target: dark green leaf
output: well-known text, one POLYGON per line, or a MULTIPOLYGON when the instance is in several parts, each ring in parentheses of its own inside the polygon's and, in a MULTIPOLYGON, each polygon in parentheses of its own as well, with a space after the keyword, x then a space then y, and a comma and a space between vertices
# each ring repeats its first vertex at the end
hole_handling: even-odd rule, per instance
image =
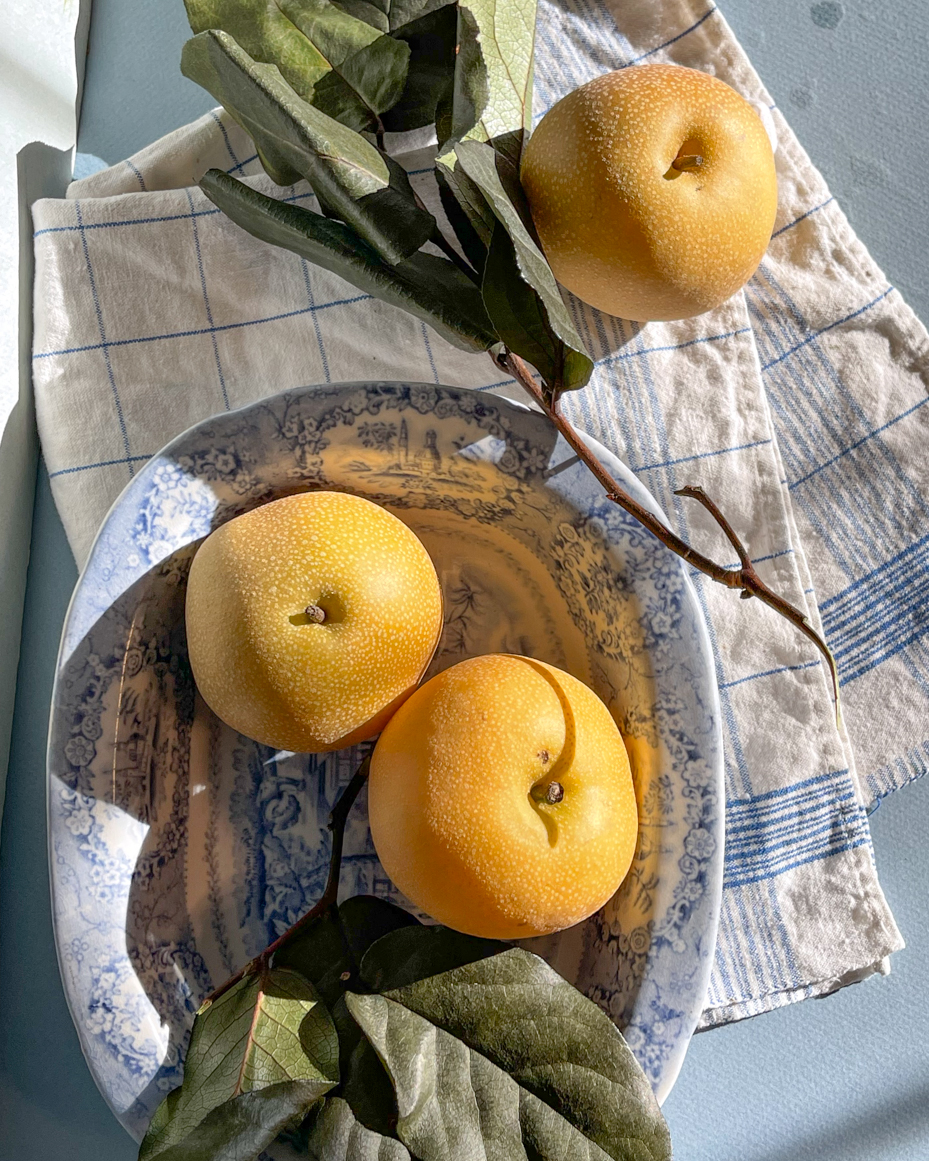
POLYGON ((489 315, 502 342, 539 371, 546 383, 553 384, 560 381, 563 368, 565 346, 552 332, 538 294, 523 279, 517 264, 514 247, 504 227, 497 221, 483 274, 482 296, 489 315))
POLYGON ((228 34, 220 30, 209 30, 184 43, 181 64, 183 74, 204 87, 225 106, 261 149, 263 156, 273 163, 272 175, 282 185, 304 177, 319 184, 329 196, 333 184, 346 189, 353 199, 387 188, 389 176, 384 158, 363 136, 336 122, 298 96, 274 65, 257 62, 228 34))
POLYGON ((490 245, 494 215, 478 188, 463 171, 453 150, 456 144, 466 138, 489 142, 518 166, 523 136, 531 118, 532 74, 536 0, 476 0, 460 5, 458 20, 459 51, 456 59, 453 98, 447 106, 439 110, 437 128, 440 144, 437 166, 446 214, 460 242, 477 270, 482 270, 484 261, 474 239, 475 232, 484 250, 490 245), (449 194, 453 194, 461 212, 456 211, 449 194))
POLYGON ((460 165, 445 164, 449 156, 454 163, 456 154, 452 153, 435 165, 435 169, 442 204, 449 222, 465 254, 479 274, 483 271, 496 219, 494 214, 480 190, 470 179, 460 165))
POLYGON ((328 211, 347 223, 388 262, 398 262, 419 249, 435 228, 434 218, 415 204, 405 175, 389 168, 385 157, 363 137, 301 99, 283 79, 275 66, 257 63, 227 33, 213 30, 197 35, 183 46, 182 72, 207 88, 254 139, 266 168, 276 181, 287 184, 302 176, 308 180, 328 211))
POLYGON ((513 278, 508 275, 509 261, 507 249, 498 235, 494 253, 495 270, 493 276, 484 271, 484 301, 495 327, 503 340, 515 351, 533 362, 550 387, 569 390, 584 386, 589 381, 593 365, 570 317, 553 274, 530 229, 530 218, 515 168, 489 145, 476 141, 463 141, 454 150, 460 167, 482 194, 499 222, 509 235, 519 273, 538 298, 538 307, 534 308, 522 295, 511 303, 505 300, 506 291, 514 288, 513 278), (506 288, 493 285, 492 277, 504 277, 506 288), (546 329, 551 333, 554 348, 543 339, 546 329), (526 337, 523 349, 516 343, 521 332, 526 337), (555 349, 560 342, 565 348, 563 353, 555 349), (545 366, 535 361, 537 357, 542 358, 545 366), (504 335, 504 329, 514 341, 504 335))
POLYGON ((327 1101, 311 1132, 307 1143, 309 1156, 314 1161, 410 1161, 410 1154, 401 1142, 387 1137, 366 1128, 357 1121, 348 1104, 343 1099, 333 1098, 327 1101))
POLYGON ((421 252, 394 267, 383 261, 348 228, 299 207, 268 198, 218 170, 210 170, 199 183, 207 196, 237 224, 265 242, 287 248, 346 279, 363 291, 410 312, 430 324, 443 338, 466 351, 488 350, 497 341, 476 286, 448 260, 421 252))
POLYGON ((395 105, 404 91, 410 54, 410 47, 384 34, 371 44, 361 49, 346 61, 338 73, 334 70, 316 84, 313 104, 335 119, 354 129, 374 129, 377 124, 377 116, 395 105), (363 94, 370 115, 364 119, 356 115, 359 92, 363 94))
POLYGON ((346 1099, 358 1120, 369 1129, 387 1134, 396 1120, 396 1103, 391 1083, 378 1057, 348 1012, 341 997, 347 988, 359 986, 358 967, 369 948, 389 933, 420 926, 412 915, 387 901, 371 896, 357 896, 348 899, 336 910, 325 914, 276 952, 274 967, 286 966, 306 976, 317 988, 330 1010, 339 1037, 339 1094, 346 1099))
POLYGON ((311 926, 303 930, 275 953, 273 963, 274 968, 287 968, 300 974, 314 985, 330 1012, 348 983, 340 978, 352 969, 343 933, 334 912, 326 912, 318 917, 311 926))
MULTIPOLYGON (((231 35, 254 60, 277 66, 290 86, 305 100, 354 129, 372 128, 376 123, 376 115, 395 105, 405 84, 409 47, 387 36, 387 27, 379 28, 326 0, 186 0, 189 20, 195 33, 217 28, 231 35)), ((367 5, 376 14, 378 8, 367 5)))
POLYGON ((474 14, 469 7, 459 6, 457 23, 458 51, 456 59, 451 104, 446 120, 437 126, 439 133, 439 153, 444 154, 468 134, 474 132, 481 138, 486 134, 478 125, 490 99, 490 85, 487 65, 485 61, 481 32, 474 14))
POLYGON ((452 147, 465 138, 493 142, 493 147, 518 165, 523 136, 531 120, 533 48, 534 44, 536 0, 470 0, 460 5, 458 23, 459 52, 456 60, 453 99, 441 112, 436 123, 440 145, 437 167, 443 206, 457 237, 476 270, 483 271, 484 255, 492 236, 494 215, 480 191, 459 164, 452 147), (451 194, 461 211, 455 208, 451 194))
POLYGON ((361 978, 372 991, 384 992, 403 987, 429 977, 452 970, 508 950, 510 945, 498 940, 483 939, 463 934, 443 926, 419 926, 389 933, 370 946, 361 962, 361 978))
POLYGON ((284 12, 311 43, 315 45, 331 66, 331 71, 315 85, 313 103, 334 117, 356 128, 370 127, 376 122, 376 115, 390 108, 399 98, 405 84, 409 55, 407 47, 385 35, 371 35, 374 31, 365 23, 341 10, 327 0, 278 0, 284 12))
POLYGON ((317 1086, 309 1082, 285 1081, 262 1089, 243 1093, 214 1108, 183 1138, 154 1155, 161 1161, 251 1161, 273 1142, 278 1135, 306 1114, 306 1110, 318 1099, 317 1086))
POLYGON ((419 930, 423 927, 416 918, 407 911, 387 901, 374 896, 356 896, 346 900, 339 907, 340 919, 356 965, 360 965, 366 953, 373 944, 392 932, 411 929, 419 930))
POLYGON ((346 995, 347 1006, 385 1063, 396 1090, 399 1110, 398 1136, 423 1161, 452 1161, 472 1154, 493 1161, 530 1157, 551 1161, 573 1160, 664 1161, 672 1156, 667 1128, 646 1078, 617 1030, 605 1014, 537 957, 521 949, 514 948, 379 995, 346 995))
POLYGON ((485 306, 497 333, 504 344, 537 369, 545 382, 551 384, 561 382, 566 348, 561 340, 553 333, 539 296, 520 274, 513 245, 503 226, 498 222, 491 242, 481 288, 485 306))
POLYGON ((393 33, 394 37, 410 46, 410 58, 406 84, 399 101, 381 115, 384 128, 393 132, 409 131, 432 123, 436 120, 438 104, 451 100, 457 44, 457 6, 453 3, 447 4, 400 27, 393 33))
MULTIPOLYGON (((263 975, 246 976, 196 1017, 186 1058, 183 1085, 170 1094, 154 1118, 140 1149, 140 1161, 150 1161, 187 1138, 211 1111, 244 1093, 252 1093, 287 1082, 298 1082, 305 1102, 291 1113, 291 1118, 332 1088, 338 1082, 338 1041, 334 1024, 311 984, 295 972, 277 968, 263 975)), ((296 1090, 280 1094, 284 1102, 296 1100, 296 1090)), ((247 1110, 261 1106, 253 1102, 242 1107, 247 1110)))
POLYGON ((449 168, 439 163, 436 167, 440 188, 447 186, 465 215, 482 246, 486 249, 490 243, 496 219, 494 214, 480 190, 460 166, 449 168))
POLYGON ((393 32, 430 13, 447 6, 455 7, 455 0, 392 0, 392 3, 388 0, 390 27, 393 32))
POLYGON ((332 0, 338 7, 381 30, 393 32, 427 14, 446 6, 454 6, 455 0, 336 0, 335 0, 332 0))
MULTIPOLYGON (((452 181, 454 177, 444 166, 436 166, 435 172, 439 189, 440 199, 447 218, 458 240, 465 255, 479 275, 483 270, 487 255, 487 247, 478 231, 452 189, 452 181)), ((464 177, 463 170, 459 170, 458 176, 464 177)))
POLYGON ((358 1121, 370 1129, 385 1135, 392 1135, 397 1121, 397 1105, 394 1090, 383 1064, 349 1012, 343 994, 333 1008, 333 1019, 339 1035, 341 1081, 338 1092, 348 1103, 358 1121))
POLYGON ((592 372, 592 363, 586 354, 573 349, 564 343, 553 331, 541 297, 523 278, 518 265, 512 241, 500 222, 496 226, 484 271, 482 286, 483 300, 496 331, 504 344, 538 370, 546 384, 566 389, 579 388, 586 384, 592 372))
POLYGON ((307 1156, 307 1142, 315 1123, 326 1104, 338 1091, 337 1087, 314 1103, 304 1115, 282 1129, 275 1140, 272 1152, 262 1157, 260 1161, 265 1161, 269 1157, 276 1161, 293 1161, 293 1155, 307 1156))
POLYGON ((308 928, 300 932, 277 952, 274 959, 274 966, 291 968, 309 979, 331 1010, 339 997, 351 984, 341 976, 355 973, 369 947, 387 933, 410 926, 419 926, 417 921, 409 912, 375 896, 356 896, 346 900, 336 911, 323 914, 308 928))
MULTIPOLYGON (((352 1012, 386 1064, 397 1093, 399 1108, 397 1131, 401 1141, 423 1161, 456 1161, 465 1156, 489 1161, 525 1161, 520 1113, 521 1093, 517 1082, 462 1042, 396 1002, 377 995, 352 995, 347 999, 352 1012)), ((550 1161, 580 1158, 575 1141, 562 1141, 561 1153, 540 1155, 550 1161)))
POLYGON ((363 21, 379 31, 385 33, 389 32, 390 26, 388 15, 389 7, 389 0, 332 0, 339 9, 356 18, 363 21))
MULTIPOLYGON (((453 143, 465 135, 469 138, 497 143, 516 134, 518 139, 530 128, 532 109, 533 57, 537 0, 468 0, 460 4, 459 35, 461 49, 457 59, 450 132, 443 134, 440 130, 440 141, 446 137, 453 143)), ((446 164, 453 169, 454 160, 446 159, 446 164)))

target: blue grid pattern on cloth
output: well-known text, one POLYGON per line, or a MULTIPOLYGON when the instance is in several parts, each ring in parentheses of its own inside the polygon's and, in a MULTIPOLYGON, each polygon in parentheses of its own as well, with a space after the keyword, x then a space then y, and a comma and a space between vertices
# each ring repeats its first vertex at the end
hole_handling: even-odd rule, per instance
MULTIPOLYGON (((899 941, 875 878, 864 806, 929 769, 927 650, 927 482, 919 454, 926 396, 926 336, 858 243, 835 202, 775 110, 782 203, 768 256, 742 295, 700 320, 643 326, 604 316, 569 297, 569 309, 598 366, 590 388, 565 400, 570 418, 613 449, 643 478, 682 535, 726 560, 730 551, 703 511, 674 494, 683 484, 701 482, 743 530, 761 574, 823 625, 838 660, 853 748, 835 729, 827 683, 818 655, 788 627, 694 574, 715 650, 725 735, 728 833, 721 930, 706 1022, 721 1023, 830 989, 845 972, 873 968, 899 941), (848 938, 843 960, 831 961, 820 946, 848 927, 846 883, 862 884, 867 900, 859 939, 848 938), (871 708, 903 683, 909 711, 905 727, 876 721, 871 708), (817 899, 819 934, 797 917, 796 896, 817 899), (795 718, 796 737, 780 736, 778 715, 795 718), (853 258, 844 269, 835 260, 836 240, 853 258), (826 269, 811 278, 811 255, 826 269)), ((230 297, 210 268, 230 227, 195 189, 161 191, 143 154, 123 164, 126 184, 111 198, 89 192, 37 212, 35 237, 40 293, 48 248, 89 295, 88 317, 57 328, 38 326, 35 362, 40 425, 56 496, 79 553, 88 541, 70 527, 82 506, 101 507, 173 431, 126 418, 133 380, 119 360, 139 355, 164 364, 192 350, 213 386, 198 403, 197 416, 240 405, 256 395, 235 374, 246 343, 265 331, 293 343, 318 382, 360 377, 346 334, 363 332, 377 303, 298 258, 282 255, 268 300, 230 297), (142 247, 183 228, 196 282, 182 326, 152 291, 151 326, 126 331, 97 270, 117 253, 123 231, 142 247), (60 441, 55 426, 68 407, 56 394, 72 374, 105 382, 118 440, 93 444, 95 455, 73 454, 90 440, 60 441), (135 206, 142 195, 161 198, 159 213, 135 206)), ((652 7, 643 0, 624 9, 622 33, 610 8, 593 0, 541 1, 535 110, 540 114, 574 86, 607 69, 662 59, 705 68, 724 44, 730 82, 768 111, 775 109, 715 8, 682 0, 668 7, 659 37, 652 7)), ((489 360, 459 354, 415 320, 403 319, 393 325, 402 351, 396 374, 513 393, 512 381, 499 381, 489 360)), ((224 169, 261 182, 248 140, 224 116, 209 115, 224 169)), ((430 166, 409 169, 426 194, 430 166)), ((278 388, 301 385, 299 362, 278 388)), ((284 200, 309 201, 313 195, 296 186, 284 200)), ((391 365, 372 364, 372 375, 390 377, 391 365)), ((103 392, 93 399, 102 424, 103 392)))

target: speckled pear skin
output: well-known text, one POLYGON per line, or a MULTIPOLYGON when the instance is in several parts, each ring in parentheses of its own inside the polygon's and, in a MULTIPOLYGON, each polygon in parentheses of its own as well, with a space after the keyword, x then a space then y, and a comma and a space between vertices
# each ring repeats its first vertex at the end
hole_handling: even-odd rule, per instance
POLYGON ((186 600, 186 623, 190 661, 198 689, 211 710, 237 731, 279 750, 318 752, 343 748, 376 734, 421 678, 435 651, 442 625, 442 597, 433 562, 417 536, 393 514, 369 500, 351 494, 318 491, 272 501, 221 526, 204 541, 191 564, 186 600), (303 615, 309 605, 321 606, 327 618, 315 624, 303 615))
POLYGON ((707 74, 677 65, 655 64, 630 67, 598 77, 563 98, 543 117, 524 150, 520 174, 543 250, 559 282, 584 301, 607 313, 637 321, 685 319, 718 306, 738 290, 754 273, 771 238, 777 207, 777 185, 772 147, 762 121, 752 106, 727 84, 707 74), (700 167, 679 172, 671 163, 684 154, 702 156, 700 167))
POLYGON ((554 666, 519 656, 491 654, 464 660, 426 682, 400 707, 380 737, 373 756, 369 781, 368 808, 372 837, 381 862, 393 882, 411 900, 439 922, 476 936, 510 939, 547 934, 574 925, 602 907, 616 892, 632 864, 638 829, 638 814, 629 761, 622 737, 607 707, 587 685, 554 666), (559 803, 535 802, 531 792, 555 780, 565 792, 559 803))

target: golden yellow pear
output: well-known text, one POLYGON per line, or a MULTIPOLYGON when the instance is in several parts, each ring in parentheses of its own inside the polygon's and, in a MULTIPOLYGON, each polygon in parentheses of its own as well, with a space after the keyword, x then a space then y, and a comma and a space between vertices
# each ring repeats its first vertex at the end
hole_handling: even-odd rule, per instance
POLYGON ((564 97, 543 118, 524 149, 520 173, 543 250, 559 282, 582 300, 608 313, 637 321, 679 319, 694 316, 721 304, 745 284, 756 269, 770 241, 777 208, 777 186, 772 145, 757 111, 726 83, 705 73, 675 65, 654 64, 629 67, 598 77, 564 97))
POLYGON ((420 680, 434 653, 442 627, 442 596, 433 563, 416 534, 385 509, 357 495, 320 491, 281 498, 233 519, 213 532, 202 544, 192 562, 186 598, 186 622, 190 662, 199 691, 212 710, 233 729, 277 749, 316 752, 341 748, 375 735, 420 680))
POLYGON ((574 925, 600 908, 617 891, 631 864, 637 838, 637 808, 627 753, 620 732, 603 702, 584 683, 548 664, 512 655, 485 655, 461 662, 424 683, 395 713, 379 738, 372 759, 368 792, 369 821, 376 851, 389 877, 411 901, 443 924, 477 936, 507 939, 545 934, 574 925))

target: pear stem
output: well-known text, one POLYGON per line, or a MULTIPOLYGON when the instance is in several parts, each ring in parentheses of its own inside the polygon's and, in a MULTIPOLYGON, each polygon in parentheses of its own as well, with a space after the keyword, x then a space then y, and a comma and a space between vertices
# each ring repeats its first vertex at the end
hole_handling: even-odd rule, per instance
POLYGON ((676 157, 671 164, 674 169, 678 171, 694 170, 702 166, 704 160, 702 155, 691 155, 689 154, 676 157))
POLYGON ((553 805, 559 803, 563 800, 565 792, 562 784, 556 781, 552 781, 546 785, 535 785, 530 792, 531 796, 535 802, 553 805))
POLYGON ((309 622, 317 624, 321 624, 325 622, 326 618, 325 610, 319 606, 314 604, 309 604, 305 610, 305 614, 309 622))

